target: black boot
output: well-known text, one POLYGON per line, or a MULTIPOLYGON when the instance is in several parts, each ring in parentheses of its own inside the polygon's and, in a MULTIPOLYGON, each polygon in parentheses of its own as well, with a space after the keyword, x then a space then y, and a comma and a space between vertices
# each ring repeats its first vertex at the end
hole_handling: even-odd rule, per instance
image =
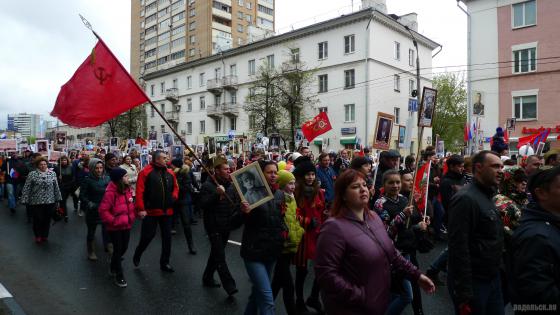
POLYGON ((296 268, 295 286, 296 300, 296 311, 300 314, 309 312, 309 311, 306 306, 303 295, 304 284, 307 273, 307 268, 297 267, 296 268))

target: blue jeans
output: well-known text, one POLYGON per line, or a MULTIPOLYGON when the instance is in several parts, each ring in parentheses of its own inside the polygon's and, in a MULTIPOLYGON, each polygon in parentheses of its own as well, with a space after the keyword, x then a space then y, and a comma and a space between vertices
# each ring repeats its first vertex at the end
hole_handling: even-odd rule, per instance
MULTIPOLYGON (((473 299, 472 297, 471 304, 472 314, 483 315, 501 315, 505 314, 504 307, 502 289, 499 272, 494 279, 484 281, 482 280, 472 279, 473 299)), ((448 274, 448 289, 454 304, 455 310, 455 314, 459 314, 459 306, 462 301, 457 301, 454 295, 453 275, 448 274)))
POLYGON ((16 207, 16 197, 15 192, 16 194, 16 188, 14 184, 8 183, 6 186, 8 198, 8 208, 13 209, 17 208, 16 207))
POLYGON ((448 247, 446 247, 431 265, 431 269, 436 270, 434 271, 440 272, 442 271, 447 272, 448 251, 448 247))
MULTIPOLYGON (((413 298, 412 284, 409 280, 403 279, 402 282, 402 288, 405 290, 399 294, 394 294, 391 302, 386 313, 388 315, 396 315, 401 314, 408 305, 412 302, 413 298)), ((407 253, 407 255, 403 255, 403 257, 410 261, 410 257, 407 253)))
POLYGON ((247 315, 275 315, 275 306, 271 285, 272 271, 276 261, 260 262, 252 261, 245 259, 245 266, 249 277, 252 283, 252 290, 244 314, 247 315))

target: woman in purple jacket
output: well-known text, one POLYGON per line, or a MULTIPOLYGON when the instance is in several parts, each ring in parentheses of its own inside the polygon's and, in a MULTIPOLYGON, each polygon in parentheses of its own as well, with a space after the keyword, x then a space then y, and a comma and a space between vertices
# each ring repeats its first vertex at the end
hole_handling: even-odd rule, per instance
POLYGON ((435 292, 435 286, 429 278, 419 272, 417 268, 404 258, 400 254, 395 248, 385 229, 384 225, 378 216, 367 208, 369 197, 369 191, 363 174, 354 170, 347 170, 338 177, 335 186, 335 196, 330 218, 322 226, 317 245, 315 270, 317 279, 320 285, 326 314, 385 314, 390 301, 391 271, 402 274, 411 281, 417 281, 426 292, 431 293, 435 292))

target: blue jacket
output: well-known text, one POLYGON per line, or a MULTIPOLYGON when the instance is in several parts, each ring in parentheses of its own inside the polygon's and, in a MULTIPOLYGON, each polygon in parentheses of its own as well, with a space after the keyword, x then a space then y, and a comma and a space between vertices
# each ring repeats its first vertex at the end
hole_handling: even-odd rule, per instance
POLYGON ((334 198, 334 182, 336 178, 335 172, 330 166, 325 169, 320 166, 317 167, 316 175, 320 183, 320 187, 325 190, 325 201, 328 203, 332 202, 334 198))

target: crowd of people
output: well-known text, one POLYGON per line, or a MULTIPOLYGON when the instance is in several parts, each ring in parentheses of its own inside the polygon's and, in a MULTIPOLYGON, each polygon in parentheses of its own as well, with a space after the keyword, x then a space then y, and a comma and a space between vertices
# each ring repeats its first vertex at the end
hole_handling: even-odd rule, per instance
POLYGON ((197 255, 196 244, 207 240, 193 240, 191 226, 201 217, 211 250, 202 277, 202 286, 223 289, 229 298, 238 292, 236 280, 229 270, 225 251, 231 231, 243 228, 240 254, 252 287, 245 314, 275 314, 275 298, 282 289, 284 307, 288 314, 324 313, 329 314, 401 314, 409 305, 415 314, 424 314, 421 290, 432 294, 437 288, 446 285, 457 314, 504 314, 505 305, 511 303, 515 311, 557 310, 560 294, 560 160, 558 151, 550 151, 546 155, 511 158, 504 152, 481 151, 471 156, 452 155, 437 157, 434 147, 424 148, 419 156, 401 156, 397 150, 382 151, 375 157, 368 150, 321 153, 315 160, 309 148, 301 147, 295 152, 269 155, 256 151, 235 157, 228 152, 211 157, 205 152, 195 159, 193 155, 173 157, 161 150, 151 152, 151 162, 144 166, 135 152, 123 157, 101 151, 92 157, 75 153, 52 164, 39 154, 30 152, 1 159, 1 197, 7 196, 8 207, 13 214, 18 203, 24 205, 37 244, 47 243, 52 220, 68 222, 70 198, 77 216, 85 216, 86 258, 93 262, 98 260, 96 233, 100 225, 104 251, 110 256, 110 272, 116 286, 127 287, 122 259, 129 245, 130 232, 136 219, 141 221, 141 236, 131 259, 136 268, 159 228, 162 240, 160 262, 161 272, 174 272, 171 262, 172 235, 182 225, 189 255, 197 255), (257 162, 274 197, 255 206, 236 190, 230 173, 257 162), (434 249, 434 242, 445 242, 445 248, 422 274, 417 257, 434 249), (415 170, 430 162, 428 194, 415 190, 415 170), (312 288, 308 296, 304 291, 306 281, 312 288), (441 274, 447 274, 447 281, 442 281, 441 274), (426 199, 425 206, 417 201, 426 199))

